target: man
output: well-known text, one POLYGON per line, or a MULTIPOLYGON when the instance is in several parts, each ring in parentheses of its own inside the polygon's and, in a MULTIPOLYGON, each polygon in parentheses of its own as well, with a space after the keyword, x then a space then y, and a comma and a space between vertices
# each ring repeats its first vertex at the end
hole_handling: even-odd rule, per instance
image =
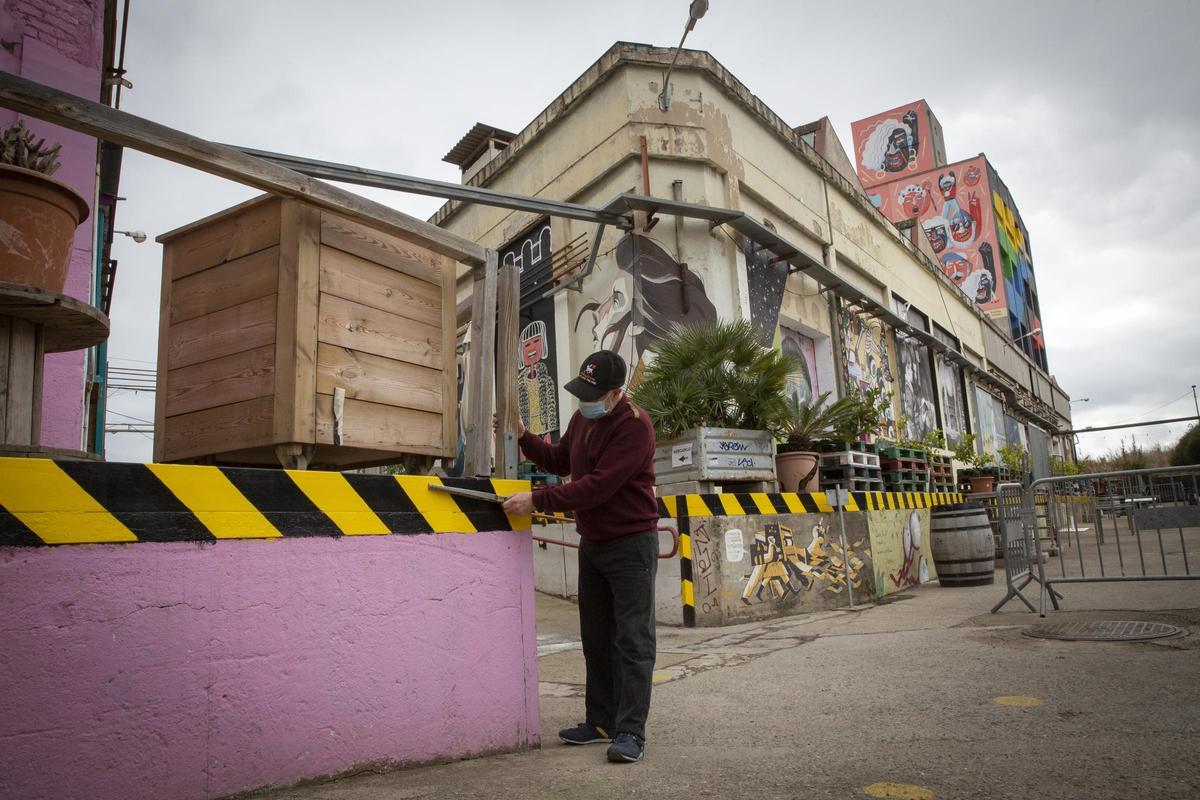
POLYGON ((654 432, 648 414, 623 395, 627 366, 618 354, 604 349, 589 356, 565 388, 581 401, 559 443, 550 445, 521 427, 520 446, 526 456, 547 471, 572 477, 570 483, 511 496, 503 506, 508 514, 526 514, 532 511, 573 511, 581 541, 578 555, 580 628, 587 673, 584 723, 559 732, 561 742, 576 745, 609 742, 608 759, 615 762, 634 762, 642 760, 656 648, 654 613, 654 585, 658 552, 657 524, 659 517, 653 489, 654 432))

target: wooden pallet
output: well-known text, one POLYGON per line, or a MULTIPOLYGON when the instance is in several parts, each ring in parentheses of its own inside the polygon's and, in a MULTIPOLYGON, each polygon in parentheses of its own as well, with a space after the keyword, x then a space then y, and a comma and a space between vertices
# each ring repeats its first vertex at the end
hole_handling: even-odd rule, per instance
POLYGON ((925 470, 888 470, 883 472, 882 476, 885 481, 889 483, 909 482, 918 481, 927 483, 929 480, 929 473, 925 470))
POLYGON ((820 475, 822 481, 857 479, 881 479, 881 470, 877 467, 868 467, 848 465, 840 465, 836 466, 821 466, 820 475))
POLYGON ((882 459, 906 459, 926 461, 926 452, 915 448, 889 447, 883 447, 878 451, 882 459))
POLYGON ((957 491, 957 487, 952 483, 931 483, 930 486, 929 491, 936 493, 953 493, 957 491))
POLYGON ((900 492, 924 492, 928 491, 928 483, 923 481, 903 481, 901 482, 891 482, 887 484, 887 491, 900 492))
POLYGON ((880 464, 879 456, 875 454, 866 452, 850 450, 832 452, 821 455, 821 466, 839 466, 843 465, 878 468, 880 464))
POLYGON ((927 468, 927 463, 919 459, 881 459, 881 467, 886 471, 917 470, 925 471, 927 468))
POLYGON ((821 453, 842 452, 858 452, 874 454, 878 452, 875 444, 858 441, 855 442, 825 441, 815 443, 821 453))

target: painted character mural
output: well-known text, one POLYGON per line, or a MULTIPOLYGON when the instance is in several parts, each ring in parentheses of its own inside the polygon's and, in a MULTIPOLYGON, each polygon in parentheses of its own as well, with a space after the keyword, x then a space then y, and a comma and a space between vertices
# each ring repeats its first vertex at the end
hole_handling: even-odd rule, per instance
POLYGON ((900 570, 888 576, 894 587, 901 588, 913 587, 930 581, 930 569, 928 560, 922 551, 922 535, 921 518, 918 512, 913 511, 903 525, 902 534, 903 561, 900 570))
POLYGON ((590 331, 592 350, 609 349, 620 353, 632 367, 639 364, 652 343, 666 335, 674 325, 714 320, 717 311, 706 294, 704 285, 699 276, 683 267, 654 241, 642 235, 629 234, 618 243, 615 254, 618 273, 608 293, 584 305, 576 317, 574 325, 575 332, 590 331))
POLYGON ((527 325, 521 332, 519 374, 517 389, 519 409, 525 425, 532 433, 542 436, 558 429, 557 390, 554 380, 545 363, 548 353, 546 326, 543 321, 535 320, 527 325))
POLYGON ((880 120, 867 136, 862 148, 861 165, 865 170, 876 173, 880 177, 890 173, 898 173, 908 169, 915 169, 920 141, 920 134, 918 116, 915 110, 909 109, 900 120, 893 118, 880 120))
MULTIPOLYGON (((843 308, 839 315, 844 351, 844 372, 848 385, 862 392, 875 388, 885 397, 894 396, 895 379, 884 325, 876 319, 843 308)), ((885 408, 883 436, 892 439, 896 437, 896 420, 893 406, 890 402, 885 408)))
POLYGON ((761 531, 757 532, 751 546, 751 573, 745 577, 747 582, 742 597, 743 603, 750 605, 764 600, 764 593, 769 592, 776 601, 816 588, 820 582, 820 590, 827 594, 839 594, 846 588, 846 567, 849 566, 851 585, 856 589, 862 586, 860 575, 870 554, 861 540, 854 542, 847 557, 840 544, 829 540, 827 527, 822 520, 812 525, 809 544, 802 547, 795 543, 792 529, 777 523, 766 523, 761 531))
POLYGON ((926 213, 932 206, 932 191, 928 181, 921 183, 913 183, 902 186, 897 195, 897 200, 904 214, 908 218, 919 217, 926 213))

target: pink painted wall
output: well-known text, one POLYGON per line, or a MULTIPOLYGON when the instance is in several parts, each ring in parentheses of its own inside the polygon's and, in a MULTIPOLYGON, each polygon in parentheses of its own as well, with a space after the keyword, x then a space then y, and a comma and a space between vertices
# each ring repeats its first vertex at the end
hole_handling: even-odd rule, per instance
POLYGON ((538 744, 538 705, 531 541, 528 531, 469 534, 407 535, 188 543, 151 543, 0 549, 0 797, 106 800, 146 797, 182 799, 218 797, 261 786, 319 776, 374 762, 414 762, 538 744))
MULTIPOLYGON (((0 7, 0 39, 15 44, 12 54, 0 47, 0 68, 95 101, 100 98, 104 0, 4 0, 0 7)), ((93 214, 77 231, 65 293, 89 301, 93 270, 94 198, 96 186, 97 143, 94 138, 25 117, 26 124, 37 136, 62 143, 61 167, 54 177, 74 186, 89 201, 93 214)), ((47 355, 45 365, 41 441, 44 446, 80 449, 84 427, 85 352, 77 352, 47 355)), ((0 127, 16 122, 17 114, 0 108, 0 127)))

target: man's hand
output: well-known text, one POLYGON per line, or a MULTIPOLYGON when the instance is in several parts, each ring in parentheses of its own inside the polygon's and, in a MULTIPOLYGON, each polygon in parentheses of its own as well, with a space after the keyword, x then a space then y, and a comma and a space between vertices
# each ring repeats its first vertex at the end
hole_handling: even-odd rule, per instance
MULTIPOLYGON (((524 435, 527 430, 519 414, 516 416, 516 431, 518 438, 524 435)), ((494 414, 493 417, 493 428, 494 432, 498 430, 499 425, 498 416, 494 414)))
POLYGON ((504 512, 511 516, 522 516, 530 514, 534 509, 533 501, 531 492, 519 492, 508 497, 504 502, 502 506, 504 512))

